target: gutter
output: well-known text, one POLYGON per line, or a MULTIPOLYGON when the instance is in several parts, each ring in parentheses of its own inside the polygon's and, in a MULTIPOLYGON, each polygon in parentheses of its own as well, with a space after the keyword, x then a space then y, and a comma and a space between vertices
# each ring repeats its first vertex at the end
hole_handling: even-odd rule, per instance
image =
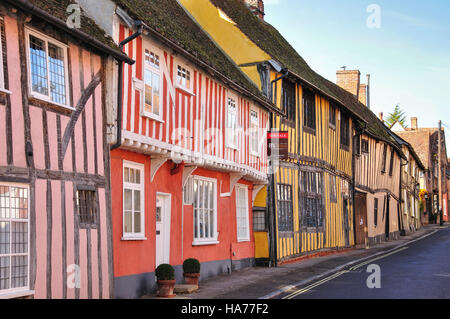
MULTIPOLYGON (((116 143, 110 146, 111 151, 116 149, 120 147, 122 143, 122 110, 123 102, 122 104, 123 90, 122 86, 123 78, 123 65, 122 61, 118 61, 118 84, 117 95, 118 93, 117 99, 118 97, 117 104, 118 102, 117 111, 117 124, 116 143)), ((143 30, 143 25, 142 21, 138 20, 133 23, 138 27, 138 31, 127 38, 120 42, 119 47, 121 51, 123 51, 123 47, 130 42, 142 34, 143 30)))
POLYGON ((122 52, 107 45, 101 42, 95 38, 75 28, 71 28, 63 21, 51 15, 47 12, 43 10, 26 0, 5 0, 10 4, 15 7, 17 7, 34 15, 45 20, 56 27, 77 38, 80 39, 87 44, 113 57, 117 60, 130 64, 134 64, 135 61, 122 52))

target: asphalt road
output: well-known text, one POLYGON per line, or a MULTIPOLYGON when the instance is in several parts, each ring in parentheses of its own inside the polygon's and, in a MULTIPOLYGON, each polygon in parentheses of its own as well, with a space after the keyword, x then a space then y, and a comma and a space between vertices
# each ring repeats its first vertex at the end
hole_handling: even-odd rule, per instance
POLYGON ((397 299, 450 299, 450 228, 439 230, 425 238, 411 243, 404 247, 383 255, 372 258, 365 262, 317 281, 278 296, 277 298, 288 299, 397 299), (373 287, 369 288, 367 282, 373 287))

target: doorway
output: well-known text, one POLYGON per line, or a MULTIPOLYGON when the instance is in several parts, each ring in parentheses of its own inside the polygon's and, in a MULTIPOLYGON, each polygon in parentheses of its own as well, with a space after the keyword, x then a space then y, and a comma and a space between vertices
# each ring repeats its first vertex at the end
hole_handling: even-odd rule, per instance
POLYGON ((167 194, 157 193, 156 200, 156 209, 155 213, 156 217, 156 268, 161 264, 167 263, 168 265, 170 262, 170 237, 171 215, 171 195, 167 194))
POLYGON ((355 222, 356 244, 358 248, 365 247, 368 245, 367 239, 367 233, 368 229, 367 222, 367 194, 359 192, 355 192, 355 222))

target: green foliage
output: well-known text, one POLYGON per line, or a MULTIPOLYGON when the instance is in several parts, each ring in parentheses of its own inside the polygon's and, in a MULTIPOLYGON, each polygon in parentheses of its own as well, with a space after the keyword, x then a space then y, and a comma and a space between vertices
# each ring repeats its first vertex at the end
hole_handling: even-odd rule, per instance
POLYGON ((167 264, 161 264, 156 268, 155 273, 157 280, 174 280, 174 269, 171 265, 167 264))
POLYGON ((397 121, 398 122, 404 127, 406 128, 407 127, 406 122, 406 117, 405 112, 401 109, 399 104, 398 103, 395 107, 393 112, 389 114, 386 120, 385 121, 386 125, 390 127, 397 121))
POLYGON ((188 274, 195 273, 200 273, 200 263, 197 259, 191 258, 187 259, 183 262, 183 269, 184 273, 190 273, 188 274))

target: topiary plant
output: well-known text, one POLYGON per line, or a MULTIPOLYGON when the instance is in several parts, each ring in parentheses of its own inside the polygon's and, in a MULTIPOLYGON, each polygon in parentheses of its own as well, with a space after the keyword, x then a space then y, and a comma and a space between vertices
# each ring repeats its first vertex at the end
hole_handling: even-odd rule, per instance
POLYGON ((197 259, 193 258, 188 258, 190 259, 186 259, 183 263, 183 272, 187 274, 200 273, 200 263, 197 259))
POLYGON ((171 265, 167 264, 161 264, 156 268, 155 273, 157 280, 174 280, 175 276, 174 275, 174 269, 171 265))

